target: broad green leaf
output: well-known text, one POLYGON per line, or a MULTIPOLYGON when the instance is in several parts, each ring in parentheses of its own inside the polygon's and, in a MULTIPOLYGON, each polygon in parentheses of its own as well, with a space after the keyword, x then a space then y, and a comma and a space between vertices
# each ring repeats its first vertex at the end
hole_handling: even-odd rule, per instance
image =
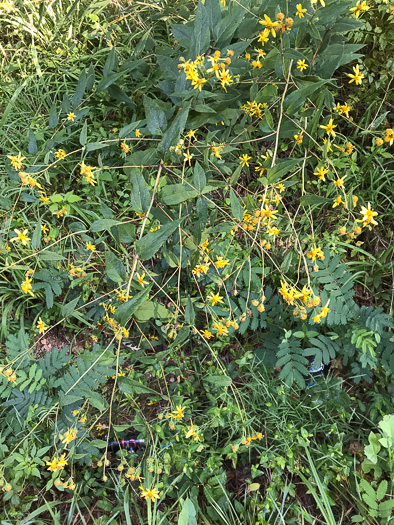
POLYGON ((182 505, 182 509, 179 515, 178 521, 178 525, 197 525, 196 512, 196 510, 192 501, 189 497, 183 503, 182 505))
POLYGON ((121 261, 112 251, 108 250, 106 253, 105 261, 106 265, 105 271, 107 276, 113 281, 119 284, 126 280, 126 273, 124 265, 121 261))
POLYGON ((300 203, 303 206, 305 206, 317 204, 323 204, 328 202, 332 202, 332 199, 327 198, 319 195, 309 194, 310 195, 305 195, 301 196, 300 203))
POLYGON ((378 460, 378 456, 376 455, 380 452, 381 446, 378 440, 378 437, 372 432, 370 432, 368 439, 370 444, 366 446, 364 450, 366 457, 372 462, 370 463, 376 464, 378 460))
POLYGON ((165 112, 156 100, 144 95, 143 100, 147 122, 147 126, 149 130, 152 135, 163 135, 163 134, 167 127, 167 120, 165 114, 165 112))
POLYGON ((52 129, 56 127, 58 123, 58 118, 56 105, 54 104, 51 105, 49 116, 49 128, 52 129))
POLYGON ((89 152, 104 148, 109 147, 109 144, 103 144, 99 142, 91 142, 86 145, 86 151, 89 152))
POLYGON ((267 169, 266 173, 266 177, 268 182, 268 184, 272 184, 276 182, 286 176, 289 172, 297 167, 302 161, 302 159, 277 159, 275 166, 267 169))
POLYGON ((194 168, 193 175, 193 184, 195 188, 197 191, 201 191, 205 187, 207 182, 206 177, 204 170, 197 160, 194 168))
POLYGON ((230 200, 231 210, 232 216, 236 219, 240 221, 243 219, 243 213, 244 215, 243 208, 241 202, 236 196, 232 188, 230 190, 230 200))
POLYGON ((41 240, 42 231, 41 228, 41 219, 39 219, 35 228, 34 232, 32 236, 31 243, 32 248, 36 249, 40 246, 41 240))
POLYGON ((322 88, 329 80, 318 80, 320 81, 313 82, 306 86, 294 91, 287 96, 284 101, 284 111, 289 115, 294 115, 304 104, 308 98, 314 93, 322 88))
POLYGON ((124 303, 117 308, 114 315, 115 320, 120 323, 121 326, 125 326, 132 316, 137 309, 141 306, 148 296, 153 284, 151 284, 145 289, 140 292, 130 300, 124 303))
POLYGON ((80 133, 79 141, 82 146, 86 143, 87 139, 87 121, 85 120, 80 133))
POLYGON ((174 253, 173 251, 166 249, 168 248, 163 247, 162 252, 163 255, 168 264, 171 268, 175 268, 179 267, 180 263, 179 259, 178 258, 174 253))
POLYGON ((138 255, 142 261, 152 258, 161 247, 168 238, 177 230, 179 226, 184 220, 184 218, 180 218, 170 223, 165 224, 158 230, 154 232, 150 232, 146 235, 136 242, 135 247, 138 255))
POLYGON ((157 148, 159 152, 163 153, 167 152, 170 147, 176 145, 179 139, 181 134, 184 130, 188 115, 189 114, 190 102, 189 102, 180 110, 174 120, 170 126, 165 132, 160 143, 157 148))
POLYGON ((209 47, 210 43, 210 36, 209 21, 207 12, 204 5, 200 0, 197 7, 196 14, 195 18, 193 22, 193 32, 191 41, 190 46, 189 57, 193 60, 199 55, 203 54, 209 47))
POLYGON ((144 178, 141 173, 137 169, 133 169, 130 174, 130 181, 132 185, 132 190, 130 196, 130 200, 134 211, 141 214, 148 210, 151 198, 150 193, 146 184, 144 178))
POLYGON ((135 311, 134 315, 137 321, 145 322, 152 318, 157 319, 167 319, 170 315, 170 311, 163 305, 157 302, 151 300, 143 302, 135 311))
POLYGON ((74 310, 80 298, 79 296, 66 304, 62 305, 61 311, 61 315, 65 318, 69 316, 74 310))
POLYGON ((378 425, 383 432, 393 440, 394 440, 394 415, 392 414, 390 415, 385 415, 378 425))
POLYGON ((211 375, 213 376, 209 376, 204 379, 208 382, 213 383, 218 387, 227 387, 231 385, 233 380, 229 377, 225 375, 211 375))
POLYGON ((130 394, 152 394, 161 396, 163 398, 167 398, 164 396, 159 392, 152 389, 148 387, 144 384, 132 379, 128 377, 120 376, 118 379, 119 389, 123 392, 130 394))
POLYGON ((182 202, 196 198, 199 194, 199 192, 190 186, 183 184, 173 184, 164 186, 161 192, 161 201, 165 204, 169 206, 176 205, 182 202))
POLYGON ((72 103, 72 108, 75 109, 81 102, 83 98, 87 85, 87 78, 86 71, 87 70, 83 69, 80 75, 76 89, 75 93, 72 98, 71 105, 72 103))
POLYGON ((195 321, 196 314, 194 309, 193 304, 190 297, 188 297, 187 304, 185 310, 185 319, 186 323, 193 325, 195 321))
POLYGON ((97 232, 105 230, 108 230, 112 227, 118 224, 119 221, 111 219, 101 219, 94 221, 91 226, 90 229, 91 232, 97 232))
POLYGON ((65 259, 65 257, 55 252, 47 250, 41 252, 38 256, 40 260, 45 261, 60 261, 65 259))
POLYGON ((32 130, 29 130, 29 135, 28 152, 31 154, 36 154, 37 152, 37 143, 36 138, 32 130))

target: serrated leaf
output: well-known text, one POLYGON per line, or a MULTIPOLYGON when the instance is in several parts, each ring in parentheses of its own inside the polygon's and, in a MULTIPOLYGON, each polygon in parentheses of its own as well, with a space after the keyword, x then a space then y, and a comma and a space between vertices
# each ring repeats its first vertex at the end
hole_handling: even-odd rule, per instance
POLYGON ((148 210, 150 203, 151 198, 149 190, 141 173, 137 170, 133 169, 130 174, 130 181, 132 185, 132 190, 130 194, 130 200, 134 211, 138 213, 142 214, 148 210))

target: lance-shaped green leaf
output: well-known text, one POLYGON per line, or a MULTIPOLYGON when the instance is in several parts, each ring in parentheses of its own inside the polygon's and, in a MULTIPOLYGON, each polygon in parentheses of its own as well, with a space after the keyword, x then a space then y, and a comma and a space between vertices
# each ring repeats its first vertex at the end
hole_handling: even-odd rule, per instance
POLYGON ((145 289, 140 292, 131 299, 118 307, 115 312, 114 317, 116 321, 120 323, 121 326, 125 326, 126 324, 131 318, 134 313, 145 301, 148 296, 153 284, 151 284, 145 289))
POLYGON ((187 103, 178 113, 171 125, 165 132, 161 141, 158 146, 158 151, 162 153, 167 152, 170 147, 176 145, 179 139, 181 134, 184 130, 189 113, 190 103, 187 103))
POLYGON ((136 242, 135 247, 138 255, 142 261, 152 258, 161 247, 171 234, 175 232, 179 226, 184 220, 184 218, 180 218, 170 223, 165 224, 158 230, 154 232, 150 232, 146 235, 136 242))

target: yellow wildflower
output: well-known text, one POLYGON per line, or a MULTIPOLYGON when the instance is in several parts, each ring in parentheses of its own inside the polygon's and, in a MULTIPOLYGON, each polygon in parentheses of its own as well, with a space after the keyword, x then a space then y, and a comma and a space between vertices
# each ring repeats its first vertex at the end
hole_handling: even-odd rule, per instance
POLYGON ((62 454, 59 460, 55 456, 50 462, 46 462, 46 465, 49 465, 49 468, 47 470, 54 472, 58 470, 62 470, 68 464, 66 459, 65 458, 66 454, 62 454))
POLYGON ((77 437, 77 433, 78 433, 77 429, 72 429, 68 428, 68 429, 62 437, 61 435, 61 441, 67 445, 72 441, 76 439, 77 437))
POLYGON ((222 255, 221 257, 216 256, 217 261, 214 263, 217 268, 222 268, 228 265, 229 265, 229 260, 223 260, 223 259, 222 255))
POLYGON ((67 120, 72 121, 74 121, 76 117, 76 114, 72 112, 70 112, 69 114, 68 112, 67 119, 67 120))
POLYGON ((363 215, 362 219, 357 219, 357 222, 361 222, 365 224, 372 224, 376 225, 378 224, 374 219, 373 217, 377 216, 379 214, 377 212, 371 209, 371 206, 369 202, 367 208, 364 206, 361 207, 361 212, 359 212, 363 215))
POLYGON ((243 168, 245 165, 249 167, 249 163, 248 161, 252 158, 246 154, 245 154, 240 157, 239 156, 240 162, 239 164, 241 164, 243 168))
POLYGON ((150 499, 151 501, 155 502, 156 499, 159 499, 159 493, 157 489, 156 488, 150 489, 145 489, 145 488, 141 486, 140 488, 141 492, 141 496, 145 498, 146 500, 150 499))
POLYGON ((358 0, 356 6, 352 8, 350 8, 350 11, 353 11, 357 19, 359 17, 362 11, 366 11, 370 9, 370 6, 368 6, 365 0, 358 0))
POLYGON ((149 283, 146 281, 144 281, 145 273, 141 273, 143 274, 141 275, 138 273, 136 273, 136 278, 139 284, 143 287, 149 283))
POLYGON ((8 155, 7 156, 11 161, 12 166, 17 170, 19 170, 23 167, 22 161, 26 158, 21 156, 21 152, 19 152, 18 155, 14 156, 8 155))
POLYGON ((332 117, 327 125, 328 126, 320 125, 320 128, 325 129, 327 134, 328 135, 332 135, 334 139, 336 135, 336 134, 334 130, 335 127, 337 127, 337 125, 333 125, 333 120, 332 117))
POLYGON ((341 196, 338 196, 334 201, 334 202, 332 207, 334 208, 340 205, 340 204, 344 204, 344 202, 342 200, 341 196))
POLYGON ((65 150, 61 149, 60 149, 54 154, 56 158, 60 160, 63 159, 66 155, 66 154, 65 150))
POLYGON ((217 294, 213 295, 212 293, 209 297, 208 295, 208 300, 211 301, 212 305, 213 306, 214 306, 218 303, 223 303, 223 298, 219 296, 218 292, 217 294))
POLYGON ((324 167, 318 167, 314 173, 314 175, 318 175, 320 180, 325 181, 325 174, 327 174, 329 170, 328 169, 324 169, 324 167))
POLYGON ((31 239, 27 236, 28 231, 26 228, 22 233, 20 230, 16 229, 14 229, 14 231, 17 235, 18 236, 13 238, 12 237, 11 242, 21 242, 23 246, 26 246, 31 239))
POLYGON ((354 74, 347 74, 348 77, 352 79, 348 82, 350 83, 354 82, 357 84, 355 85, 360 85, 362 82, 362 80, 364 77, 363 73, 359 70, 359 66, 358 64, 354 67, 353 68, 354 74))
POLYGON ((280 23, 278 22, 274 22, 265 14, 264 13, 264 18, 265 20, 258 22, 262 25, 265 25, 267 30, 270 31, 273 37, 276 37, 276 33, 274 28, 280 23))
POLYGON ((302 8, 302 4, 297 4, 296 7, 297 9, 296 16, 299 16, 299 18, 304 18, 304 13, 308 10, 302 8))
POLYGON ((39 330, 39 334, 43 334, 48 328, 48 327, 42 320, 40 316, 37 323, 37 329, 39 330))

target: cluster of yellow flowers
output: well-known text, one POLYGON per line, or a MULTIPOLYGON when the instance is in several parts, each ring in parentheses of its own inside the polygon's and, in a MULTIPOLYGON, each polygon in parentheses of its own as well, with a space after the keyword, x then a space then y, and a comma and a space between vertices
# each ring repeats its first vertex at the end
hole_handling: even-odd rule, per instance
POLYGON ((32 279, 29 277, 35 272, 31 269, 27 271, 25 275, 25 280, 21 283, 21 287, 22 291, 26 294, 29 294, 34 297, 34 293, 32 291, 32 279))
POLYGON ((111 327, 115 334, 115 338, 120 341, 121 341, 123 337, 128 338, 129 336, 129 331, 124 327, 123 327, 116 322, 114 318, 110 317, 109 313, 115 314, 115 306, 108 305, 104 303, 99 303, 99 305, 103 307, 106 312, 102 319, 111 327))
POLYGON ((116 296, 116 301, 119 302, 125 302, 130 299, 132 298, 132 296, 127 294, 125 289, 120 289, 122 290, 116 290, 117 298, 116 296))
POLYGON ((62 486, 62 487, 67 489, 74 490, 76 486, 76 485, 72 478, 71 479, 70 477, 68 481, 64 483, 63 480, 63 478, 59 478, 54 481, 54 485, 57 487, 62 486))
POLYGON ((244 105, 241 106, 241 108, 245 113, 247 115, 252 117, 255 116, 260 119, 264 116, 264 109, 267 105, 267 103, 258 103, 255 101, 249 102, 251 101, 247 101, 244 105))
POLYGON ((15 10, 14 6, 14 2, 11 0, 2 0, 4 1, 0 2, 0 11, 2 10, 6 12, 6 13, 10 13, 14 11, 15 10))
POLYGON ((70 263, 69 268, 70 268, 68 272, 70 276, 79 278, 80 277, 86 277, 87 275, 86 271, 81 267, 75 267, 73 263, 70 263))
POLYGON ((172 412, 168 414, 166 414, 165 418, 168 419, 174 419, 179 420, 183 419, 185 407, 180 406, 182 405, 177 405, 176 410, 175 412, 172 412))
POLYGON ((305 320, 307 317, 307 312, 306 308, 311 308, 315 307, 319 305, 321 301, 319 297, 313 294, 313 291, 306 286, 303 287, 301 291, 299 291, 294 287, 290 286, 285 282, 281 281, 282 286, 279 290, 279 294, 280 294, 287 304, 296 306, 292 314, 296 317, 299 316, 301 320, 305 320))
POLYGON ((326 317, 330 310, 328 307, 328 303, 321 309, 320 313, 312 317, 313 321, 316 323, 320 323, 321 319, 326 317))
POLYGON ((45 463, 48 465, 48 470, 52 472, 55 472, 59 470, 63 470, 65 466, 67 466, 66 454, 64 452, 59 459, 57 456, 54 456, 52 460, 45 463))
POLYGON ((67 446, 70 442, 74 441, 77 437, 78 431, 77 429, 68 428, 66 432, 60 437, 62 443, 63 443, 67 446))
POLYGON ((241 444, 246 446, 247 447, 255 440, 259 440, 263 438, 264 436, 261 432, 257 434, 249 437, 246 437, 242 442, 241 440, 241 444))
POLYGON ((32 188, 37 187, 41 189, 42 189, 42 187, 34 177, 33 177, 29 174, 24 173, 24 172, 21 171, 18 173, 22 183, 22 185, 29 185, 31 189, 32 188))
POLYGON ((3 375, 6 377, 9 382, 15 382, 17 378, 16 374, 14 372, 11 367, 9 367, 5 368, 4 366, 0 366, 0 376, 3 375))
POLYGON ((227 92, 226 87, 232 84, 234 80, 226 66, 231 64, 231 58, 235 53, 231 50, 227 50, 227 57, 221 58, 221 52, 216 50, 212 56, 205 57, 201 55, 197 56, 196 60, 194 61, 189 60, 185 61, 184 57, 180 57, 178 68, 186 73, 186 79, 191 81, 195 89, 202 90, 203 84, 207 82, 207 78, 216 78, 220 83, 223 89, 227 92), (205 61, 210 62, 211 68, 206 68, 205 61))
POLYGON ((83 161, 80 166, 80 174, 84 177, 85 181, 93 185, 97 184, 97 182, 94 178, 94 173, 92 172, 96 169, 93 167, 87 166, 83 161))
POLYGON ((135 481, 136 480, 141 482, 144 478, 140 476, 141 472, 141 471, 140 467, 136 468, 132 467, 130 467, 125 474, 125 477, 129 478, 131 481, 135 481))

